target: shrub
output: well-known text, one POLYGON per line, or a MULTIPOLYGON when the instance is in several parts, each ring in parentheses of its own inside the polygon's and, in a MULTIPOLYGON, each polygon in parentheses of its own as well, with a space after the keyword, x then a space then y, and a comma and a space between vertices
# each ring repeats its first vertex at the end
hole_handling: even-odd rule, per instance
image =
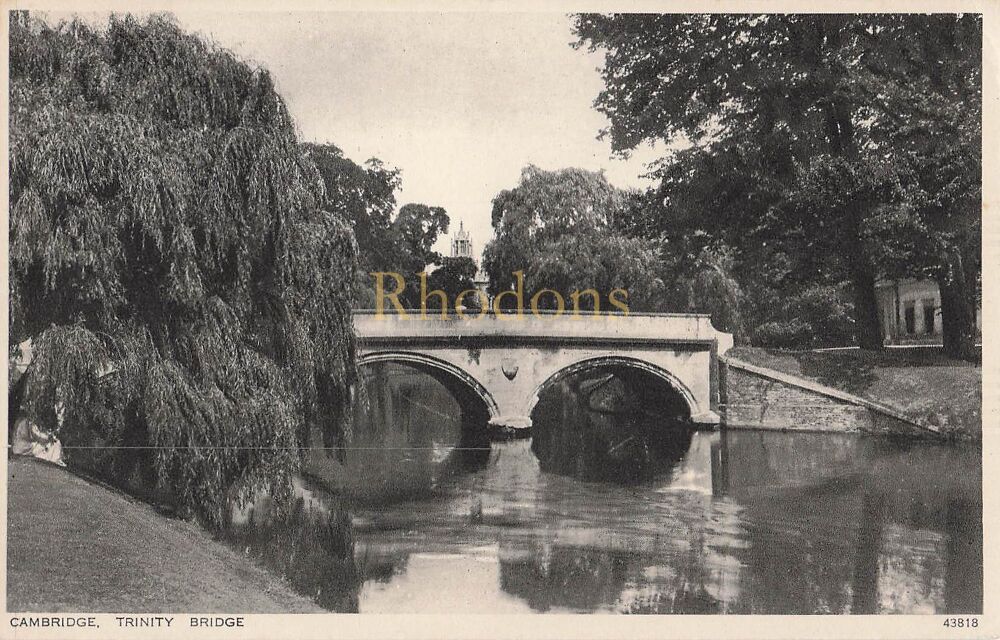
POLYGON ((752 345, 764 347, 804 348, 827 346, 840 346, 852 344, 854 340, 853 306, 848 302, 844 287, 836 285, 814 285, 788 297, 775 308, 772 313, 754 328, 751 335, 752 345))

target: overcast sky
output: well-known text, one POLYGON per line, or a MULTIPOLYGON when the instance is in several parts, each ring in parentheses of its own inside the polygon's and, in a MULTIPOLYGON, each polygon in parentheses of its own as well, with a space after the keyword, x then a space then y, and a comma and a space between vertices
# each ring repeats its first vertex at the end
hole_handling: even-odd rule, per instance
POLYGON ((358 163, 374 156, 402 170, 403 184, 398 203, 417 202, 446 207, 454 230, 462 219, 472 235, 478 253, 490 236, 491 199, 502 189, 516 186, 521 168, 530 162, 548 170, 572 166, 604 171, 611 182, 619 187, 644 186, 644 164, 655 157, 651 149, 640 149, 627 161, 612 159, 609 143, 595 140, 606 119, 591 106, 602 86, 598 70, 602 56, 571 48, 570 17, 557 13, 198 13, 177 13, 181 25, 270 70, 291 111, 303 140, 334 143, 358 163))

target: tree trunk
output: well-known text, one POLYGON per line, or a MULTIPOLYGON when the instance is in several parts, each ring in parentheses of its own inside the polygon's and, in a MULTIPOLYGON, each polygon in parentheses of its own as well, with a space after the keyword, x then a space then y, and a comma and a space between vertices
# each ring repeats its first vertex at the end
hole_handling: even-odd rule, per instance
MULTIPOLYGON (((880 321, 875 285, 876 281, 876 269, 865 251, 861 233, 862 223, 869 211, 867 202, 856 200, 843 215, 848 227, 843 256, 846 260, 853 291, 857 342, 862 349, 877 351, 884 349, 884 338, 880 321)), ((842 100, 833 100, 826 108, 826 131, 833 154, 842 156, 852 162, 857 162, 858 150, 854 140, 854 128, 849 105, 842 100)))
POLYGON ((958 251, 952 248, 945 257, 945 266, 938 278, 941 300, 942 328, 944 352, 948 357, 972 361, 978 360, 975 345, 975 311, 972 293, 968 285, 963 263, 958 251))
POLYGON ((854 313, 856 324, 856 336, 859 346, 863 349, 876 351, 884 349, 884 343, 875 288, 875 270, 868 259, 860 255, 856 255, 851 259, 850 274, 854 300, 854 313))

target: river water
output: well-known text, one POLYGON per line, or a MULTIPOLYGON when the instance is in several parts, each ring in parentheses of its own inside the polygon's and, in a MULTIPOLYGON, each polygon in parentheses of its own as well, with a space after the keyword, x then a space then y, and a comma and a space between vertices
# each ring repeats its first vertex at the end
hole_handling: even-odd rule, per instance
POLYGON ((534 415, 534 438, 490 444, 441 385, 421 373, 388 364, 369 383, 352 436, 344 451, 312 455, 301 491, 308 505, 346 507, 354 531, 349 593, 318 600, 333 609, 383 613, 536 612, 679 613, 974 613, 982 611, 981 451, 977 448, 900 442, 870 436, 752 431, 693 431, 670 417, 663 406, 643 412, 650 399, 599 380, 589 388, 605 388, 609 397, 628 396, 639 405, 580 397, 580 384, 548 392, 534 415))

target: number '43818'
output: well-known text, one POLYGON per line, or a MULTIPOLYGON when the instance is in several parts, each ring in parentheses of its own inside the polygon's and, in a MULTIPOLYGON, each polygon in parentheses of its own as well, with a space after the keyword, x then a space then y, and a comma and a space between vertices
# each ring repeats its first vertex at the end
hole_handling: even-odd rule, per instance
POLYGON ((949 617, 944 620, 943 626, 951 628, 974 628, 978 627, 978 617, 949 617))

